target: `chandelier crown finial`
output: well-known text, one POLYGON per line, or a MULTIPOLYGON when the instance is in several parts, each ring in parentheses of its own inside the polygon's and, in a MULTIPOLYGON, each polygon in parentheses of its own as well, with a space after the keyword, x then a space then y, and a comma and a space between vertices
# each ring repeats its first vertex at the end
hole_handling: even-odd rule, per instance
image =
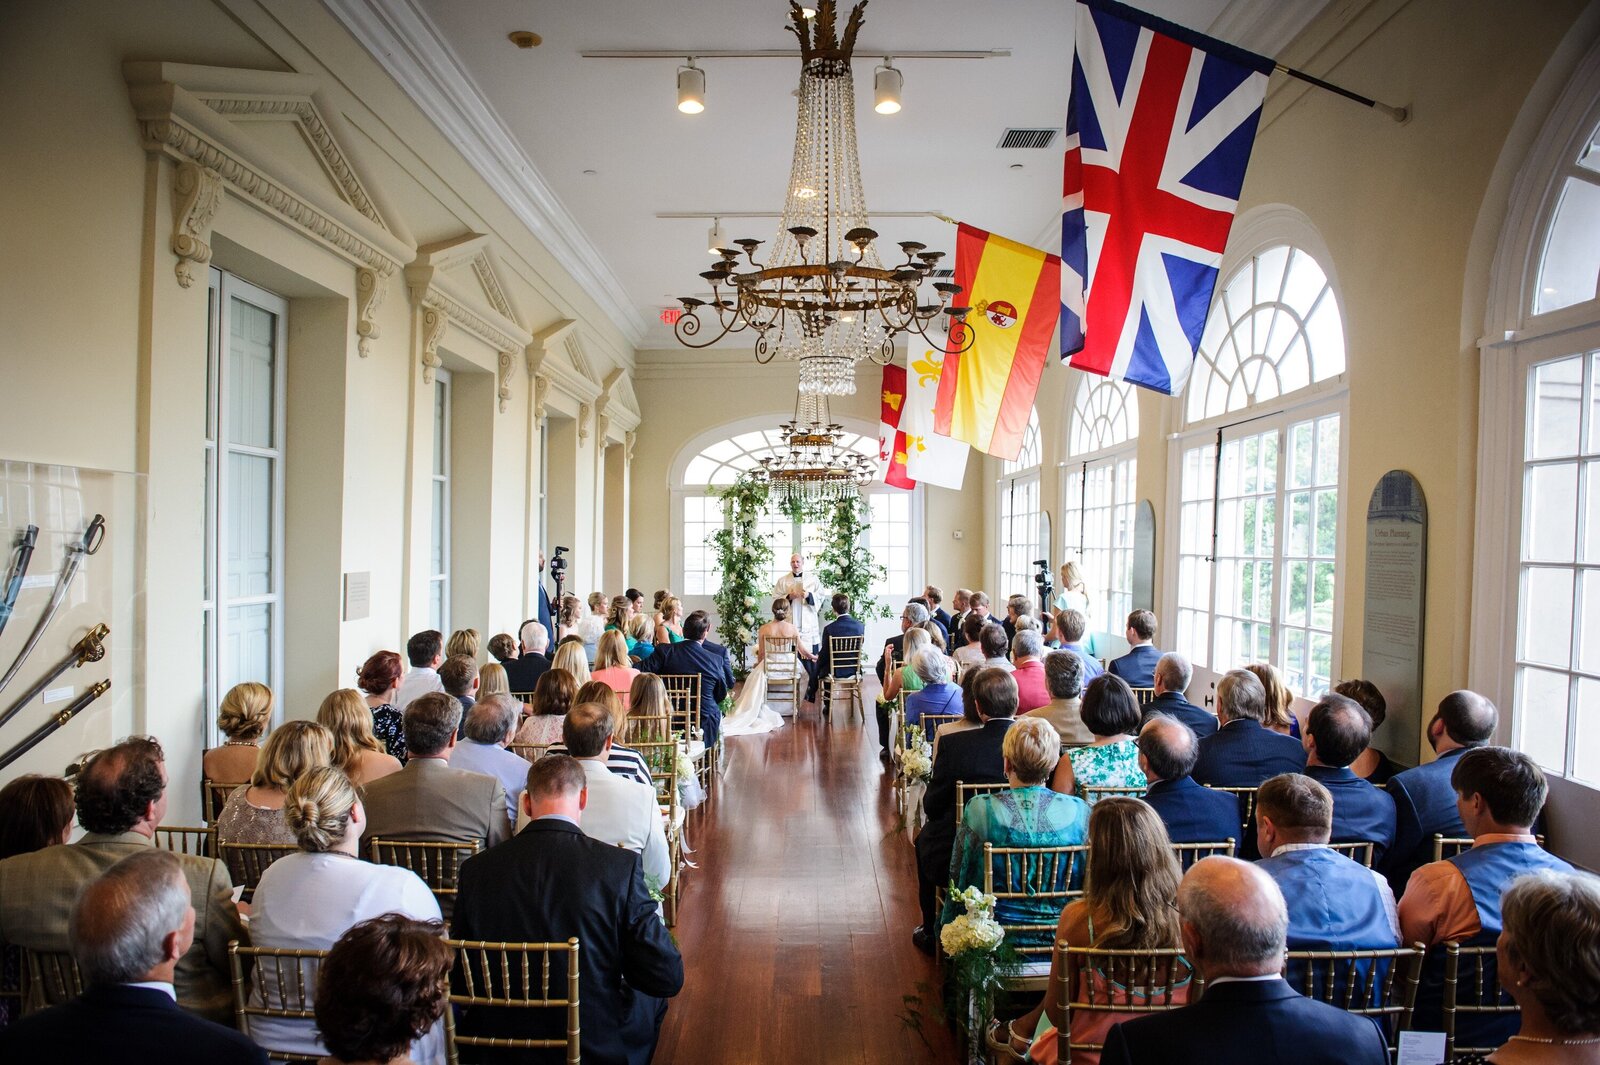
POLYGON ((836 35, 837 0, 817 0, 814 17, 807 17, 801 5, 791 0, 791 30, 799 39, 803 65, 808 72, 819 75, 830 73, 837 76, 848 70, 848 66, 863 19, 867 0, 861 0, 851 9, 842 39, 836 35))

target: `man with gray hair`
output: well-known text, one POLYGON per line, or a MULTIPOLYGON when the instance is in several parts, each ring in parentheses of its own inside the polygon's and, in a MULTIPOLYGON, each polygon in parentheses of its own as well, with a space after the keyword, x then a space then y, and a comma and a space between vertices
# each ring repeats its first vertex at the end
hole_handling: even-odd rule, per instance
POLYGON ((1305 768, 1306 752, 1298 740, 1266 729, 1266 692, 1259 679, 1247 670, 1237 669, 1226 673, 1217 685, 1218 731, 1200 741, 1198 759, 1193 771, 1194 780, 1203 785, 1234 787, 1257 787, 1266 780, 1283 773, 1299 773, 1305 768))
POLYGON ((1027 716, 1044 718, 1054 726, 1063 744, 1089 744, 1096 738, 1083 722, 1080 713, 1085 671, 1083 661, 1076 653, 1064 650, 1056 650, 1045 655, 1043 661, 1044 677, 1049 700, 1028 712, 1027 716))
POLYGON ((1037 629, 1019 627, 1011 640, 1011 652, 1013 668, 1013 677, 1019 688, 1019 715, 1049 704, 1051 697, 1048 689, 1043 660, 1044 651, 1042 637, 1037 629))
POLYGON ((1208 711, 1187 701, 1186 694, 1192 680, 1193 670, 1188 660, 1181 655, 1171 652, 1161 655, 1153 672, 1153 688, 1156 696, 1143 709, 1145 721, 1158 714, 1181 721, 1190 728, 1197 737, 1202 739, 1215 733, 1218 727, 1217 718, 1208 711))
POLYGON ((1184 953, 1205 979, 1205 993, 1198 1002, 1112 1026, 1100 1059, 1104 1065, 1152 1065, 1169 1062, 1185 1048, 1200 1051, 1205 1060, 1240 1065, 1383 1065, 1389 1061, 1386 1035, 1378 1022, 1302 996, 1281 977, 1289 919, 1283 895, 1271 876, 1249 863, 1226 857, 1208 857, 1196 863, 1182 879, 1177 899, 1184 953))
POLYGON ((945 655, 935 647, 925 647, 911 655, 911 667, 924 685, 920 691, 907 693, 904 702, 905 723, 910 724, 920 723, 924 714, 958 714, 962 712, 961 692, 959 686, 952 683, 949 662, 945 655))
POLYGON ((85 985, 84 993, 69 1002, 27 1017, 0 1031, 0 1059, 8 1061, 95 1061, 187 1065, 266 1065, 267 1054, 240 1033, 179 1009, 174 986, 176 966, 194 941, 196 918, 190 887, 177 855, 150 847, 121 860, 86 887, 73 908, 70 920, 71 951, 85 985))
POLYGON ((499 780, 506 796, 508 818, 516 819, 518 798, 523 788, 530 763, 506 749, 521 712, 521 704, 508 694, 498 693, 479 701, 466 716, 464 738, 459 742, 450 759, 451 768, 487 775, 499 780))
POLYGON ((1242 826, 1238 801, 1232 794, 1202 787, 1190 776, 1198 756, 1199 741, 1191 729, 1182 721, 1162 715, 1154 715, 1146 719, 1138 735, 1138 763, 1149 784, 1143 800, 1160 815, 1174 843, 1218 842, 1228 839, 1243 843, 1242 826))
POLYGON ((900 634, 886 641, 876 667, 876 673, 881 685, 885 681, 887 663, 891 655, 896 662, 903 661, 904 633, 913 627, 921 626, 931 618, 927 607, 920 602, 910 601, 904 607, 900 620, 900 634))
POLYGON ((550 661, 546 653, 549 640, 549 633, 545 626, 535 619, 524 622, 519 632, 519 657, 504 662, 509 691, 525 699, 530 696, 540 676, 550 668, 550 661))

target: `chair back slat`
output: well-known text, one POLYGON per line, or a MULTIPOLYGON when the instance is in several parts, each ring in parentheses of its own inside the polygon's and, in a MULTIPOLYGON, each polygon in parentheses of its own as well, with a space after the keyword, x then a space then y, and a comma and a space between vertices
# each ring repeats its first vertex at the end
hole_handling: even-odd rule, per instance
POLYGON ((208 858, 216 856, 216 829, 205 826, 198 827, 164 826, 155 827, 153 840, 157 847, 179 854, 208 858))
POLYGON ((1173 843, 1170 845, 1183 870, 1187 871, 1191 866, 1203 858, 1214 856, 1234 857, 1236 853, 1236 840, 1231 837, 1221 841, 1173 843))
POLYGON ((208 825, 214 825, 224 806, 229 795, 238 788, 246 785, 249 781, 231 782, 219 782, 208 779, 202 779, 202 813, 204 822, 208 825))
POLYGON ((1424 949, 1418 945, 1410 947, 1343 951, 1291 951, 1287 952, 1284 972, 1291 985, 1306 997, 1327 1003, 1347 1012, 1374 1018, 1384 1027, 1393 1046, 1400 1031, 1409 1029, 1424 958, 1424 949))
POLYGON ((1023 958, 1050 954, 1060 912, 1069 902, 1082 896, 1088 853, 1087 845, 1048 847, 998 847, 986 842, 983 846, 983 892, 996 898, 995 918, 1006 932, 1006 939, 1023 958), (1029 917, 1019 921, 1012 904, 1027 907, 1029 917))
POLYGON ((265 1018, 304 1022, 315 1022, 314 1004, 318 970, 328 951, 299 949, 277 949, 242 946, 238 941, 229 941, 229 961, 236 1025, 239 1031, 261 1046, 272 1061, 315 1062, 322 1060, 322 1055, 289 1051, 272 1045, 269 1033, 253 1030, 253 1021, 265 1018))
POLYGON ((1115 797, 1142 798, 1145 794, 1147 789, 1143 786, 1087 786, 1083 788, 1085 801, 1092 806, 1102 798, 1115 797))
POLYGON ((1255 817, 1255 810, 1258 787, 1206 785, 1216 791, 1234 794, 1239 802, 1241 824, 1244 834, 1241 838, 1253 838, 1251 827, 1255 817))
POLYGON ((958 714, 925 713, 920 715, 919 722, 912 727, 919 727, 924 730, 924 734, 931 744, 934 740, 939 728, 945 724, 962 720, 963 715, 958 714))
MULTIPOLYGON (((1439 834, 1433 834, 1433 861, 1437 862, 1456 856, 1472 847, 1474 840, 1470 837, 1446 837, 1439 834)), ((1540 847, 1545 847, 1545 836, 1540 834, 1535 836, 1535 840, 1540 847)))
POLYGON ((76 961, 70 952, 37 951, 25 948, 24 953, 27 984, 24 992, 25 1010, 29 1012, 61 1004, 82 994, 84 986, 76 961))
POLYGON ((1334 842, 1327 844, 1331 849, 1346 856, 1370 869, 1373 864, 1376 843, 1369 841, 1347 841, 1345 842, 1334 842))
POLYGON ((775 683, 780 685, 791 684, 804 672, 800 669, 796 638, 769 636, 762 638, 761 645, 763 663, 769 688, 775 683))
POLYGON ((1153 687, 1132 687, 1131 690, 1134 695, 1141 710, 1153 702, 1157 696, 1153 687))
POLYGON ((519 1050, 564 1049, 564 1062, 574 1065, 581 1063, 579 1011, 579 941, 574 937, 563 943, 517 943, 446 940, 456 955, 451 981, 450 1005, 462 1008, 470 1022, 473 1007, 527 1010, 536 1014, 546 1013, 560 1018, 559 1025, 566 1032, 562 1038, 507 1037, 459 1031, 454 1023, 447 1027, 450 1060, 458 1060, 458 1046, 519 1050), (564 986, 559 988, 553 974, 553 956, 564 955, 566 966, 564 986))
POLYGON ((396 866, 409 870, 425 882, 443 906, 458 893, 460 864, 480 851, 483 843, 478 839, 455 841, 410 841, 375 838, 370 843, 372 860, 376 864, 396 866))
POLYGON ((545 756, 548 752, 550 744, 509 744, 507 749, 512 753, 531 763, 545 756))
POLYGON ((244 889, 242 899, 247 902, 253 898, 253 893, 266 869, 278 859, 298 852, 298 847, 292 845, 220 841, 217 846, 218 855, 228 866, 236 887, 242 885, 244 889))
POLYGON ((1104 1044, 1071 1040, 1072 1012, 1113 1013, 1127 1019, 1177 1008, 1199 999, 1203 981, 1179 949, 1111 950, 1089 947, 1069 947, 1063 942, 1055 946, 1055 978, 1048 992, 1067 1021, 1058 1030, 1057 1063, 1070 1063, 1074 1052, 1100 1051, 1104 1044))
POLYGON ((845 683, 859 682, 863 665, 863 656, 864 636, 829 636, 830 679, 845 683), (853 675, 845 676, 840 674, 847 669, 853 670, 853 675))
POLYGON ((955 818, 957 826, 961 823, 965 805, 979 794, 1003 791, 1009 788, 1009 782, 968 783, 958 780, 956 793, 955 818))
POLYGON ((693 739, 702 738, 700 715, 702 677, 698 674, 660 674, 668 698, 673 729, 693 739))
POLYGON ((1501 985, 1496 964, 1496 946, 1464 946, 1454 942, 1445 942, 1444 948, 1443 1025, 1446 1037, 1446 1062, 1456 1055, 1477 1054, 1487 1055, 1497 1050, 1497 1046, 1478 1047, 1458 1045, 1458 1026, 1462 1016, 1481 1017, 1488 1015, 1520 1015, 1520 1009, 1501 985))
POLYGON ((671 715, 644 715, 630 712, 623 722, 621 742, 631 747, 643 742, 663 742, 671 739, 673 728, 673 719, 671 715))

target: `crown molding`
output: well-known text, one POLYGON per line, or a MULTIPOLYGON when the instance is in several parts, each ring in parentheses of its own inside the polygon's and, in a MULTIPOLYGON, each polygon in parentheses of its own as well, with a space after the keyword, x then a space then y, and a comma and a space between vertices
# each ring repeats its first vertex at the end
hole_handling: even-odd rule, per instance
POLYGON ((1328 6, 1329 0, 1302 0, 1295 2, 1280 0, 1232 0, 1203 31, 1211 36, 1256 53, 1275 58, 1328 6))
POLYGON ((647 324, 632 303, 620 281, 480 90, 437 28, 413 0, 323 0, 329 10, 395 81, 589 296, 627 339, 638 347, 647 324))

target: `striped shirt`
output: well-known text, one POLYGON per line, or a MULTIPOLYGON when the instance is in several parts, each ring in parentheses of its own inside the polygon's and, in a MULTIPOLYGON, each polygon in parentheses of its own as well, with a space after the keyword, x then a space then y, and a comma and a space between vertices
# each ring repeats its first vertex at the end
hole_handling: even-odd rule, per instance
MULTIPOLYGON (((613 743, 607 759, 607 767, 611 773, 654 787, 653 781, 648 766, 643 757, 635 750, 613 743)), ((548 748, 545 755, 569 754, 564 742, 557 742, 548 748)))

